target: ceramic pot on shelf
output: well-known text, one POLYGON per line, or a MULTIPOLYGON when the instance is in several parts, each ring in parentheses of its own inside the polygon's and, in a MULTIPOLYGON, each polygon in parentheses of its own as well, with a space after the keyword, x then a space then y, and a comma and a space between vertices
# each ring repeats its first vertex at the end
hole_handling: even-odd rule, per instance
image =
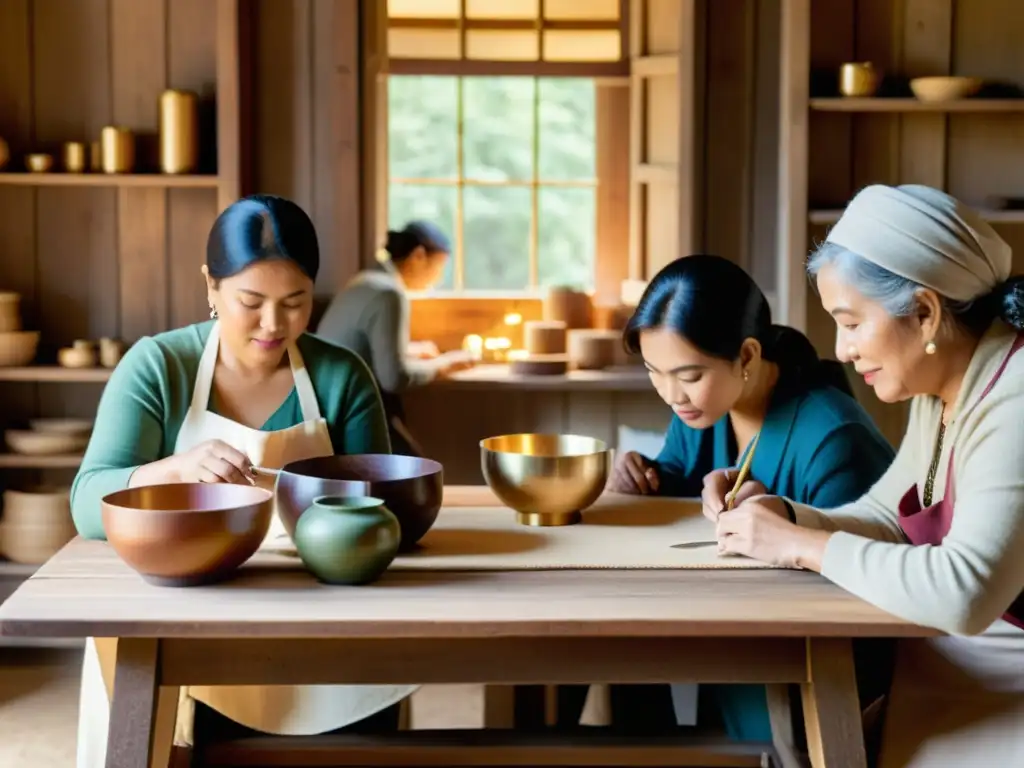
POLYGON ((386 507, 381 499, 370 497, 321 496, 316 498, 308 509, 303 512, 296 525, 294 539, 297 551, 305 566, 323 583, 339 585, 358 585, 372 583, 385 572, 397 555, 401 538, 400 528, 397 517, 386 507))

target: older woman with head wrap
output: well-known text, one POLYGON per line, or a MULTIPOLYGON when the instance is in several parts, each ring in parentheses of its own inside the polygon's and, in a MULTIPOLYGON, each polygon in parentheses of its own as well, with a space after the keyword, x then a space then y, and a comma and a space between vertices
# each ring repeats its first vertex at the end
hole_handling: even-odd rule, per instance
MULTIPOLYGON (((912 399, 907 431, 893 465, 863 499, 837 509, 819 510, 775 497, 754 497, 717 518, 720 548, 774 563, 817 571, 854 594, 902 618, 948 634, 931 640, 900 641, 881 754, 882 767, 1024 766, 1024 351, 1024 282, 1011 274, 1011 248, 975 213, 943 192, 923 186, 869 186, 856 196, 809 264, 823 304, 838 323, 837 356, 853 365, 884 402, 912 399)), ((721 507, 715 478, 710 478, 705 489, 706 512, 711 516, 721 507)))

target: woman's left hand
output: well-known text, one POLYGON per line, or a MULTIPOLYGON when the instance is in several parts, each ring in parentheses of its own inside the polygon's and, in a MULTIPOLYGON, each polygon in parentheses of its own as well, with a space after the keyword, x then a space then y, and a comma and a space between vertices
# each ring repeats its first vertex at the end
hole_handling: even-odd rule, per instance
POLYGON ((771 565, 792 568, 802 568, 820 572, 822 559, 829 536, 828 532, 803 528, 790 522, 787 509, 782 500, 776 496, 756 496, 742 502, 732 510, 719 515, 716 528, 720 553, 743 555, 771 565))

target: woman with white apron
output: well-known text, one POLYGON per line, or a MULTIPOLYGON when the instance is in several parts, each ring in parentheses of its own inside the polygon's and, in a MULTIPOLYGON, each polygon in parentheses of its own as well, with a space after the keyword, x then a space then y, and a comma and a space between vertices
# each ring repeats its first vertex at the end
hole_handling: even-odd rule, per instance
MULTIPOLYGON (((769 562, 815 570, 853 594, 902 619, 940 631, 936 638, 899 640, 882 734, 879 766, 883 768, 943 768, 1024 765, 1024 473, 1024 277, 1012 275, 1012 248, 975 212, 942 191, 918 185, 894 187, 873 184, 856 195, 809 264, 825 308, 839 323, 836 357, 853 365, 884 403, 912 398, 906 433, 892 466, 862 499, 839 508, 819 510, 773 497, 752 498, 717 518, 720 549, 769 562)), ((722 493, 705 486, 705 512, 714 517, 722 493)))
MULTIPOLYGON (((292 202, 263 195, 239 201, 220 215, 210 236, 205 271, 213 320, 140 340, 123 358, 103 393, 91 442, 72 490, 72 512, 82 537, 103 538, 99 499, 116 489, 168 482, 267 482, 252 474, 252 466, 278 468, 295 460, 344 453, 390 452, 384 413, 371 373, 356 354, 305 334, 319 260, 315 230, 305 213, 292 202)), ((166 766, 172 740, 183 747, 194 744, 194 718, 200 740, 249 731, 293 735, 319 734, 369 722, 397 724, 397 717, 387 717, 417 686, 194 686, 180 690, 162 690, 153 765, 166 766)), ((104 765, 117 640, 112 638, 88 638, 83 668, 77 768, 100 768, 104 765)), ((276 514, 265 544, 287 535, 276 514)))

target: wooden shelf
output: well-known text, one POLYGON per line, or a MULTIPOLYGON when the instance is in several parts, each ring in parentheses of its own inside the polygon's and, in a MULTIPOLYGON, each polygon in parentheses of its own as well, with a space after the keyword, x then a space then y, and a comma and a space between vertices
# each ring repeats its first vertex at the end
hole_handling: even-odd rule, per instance
POLYGON ((13 562, 0 558, 0 578, 9 577, 29 577, 41 566, 30 564, 23 564, 13 562))
POLYGON ((77 468, 83 459, 83 455, 27 455, 6 453, 0 455, 0 468, 49 469, 67 468, 72 469, 77 468))
POLYGON ((217 175, 127 174, 83 173, 79 174, 59 172, 33 173, 0 173, 0 185, 100 187, 150 187, 173 188, 218 188, 220 181, 217 175))
POLYGON ((27 366, 25 367, 0 367, 0 381, 39 382, 72 383, 105 383, 112 373, 112 369, 100 368, 67 368, 59 366, 27 366))
POLYGON ((812 98, 809 102, 810 109, 817 111, 842 112, 882 112, 889 113, 910 112, 963 113, 1024 112, 1024 99, 984 99, 972 98, 938 102, 930 102, 920 101, 914 98, 874 98, 844 97, 842 98, 812 98))
MULTIPOLYGON (((1024 210, 994 210, 976 209, 988 223, 1024 224, 1024 210)), ((809 222, 814 225, 828 225, 836 223, 842 214, 842 209, 818 209, 809 211, 809 222)))

